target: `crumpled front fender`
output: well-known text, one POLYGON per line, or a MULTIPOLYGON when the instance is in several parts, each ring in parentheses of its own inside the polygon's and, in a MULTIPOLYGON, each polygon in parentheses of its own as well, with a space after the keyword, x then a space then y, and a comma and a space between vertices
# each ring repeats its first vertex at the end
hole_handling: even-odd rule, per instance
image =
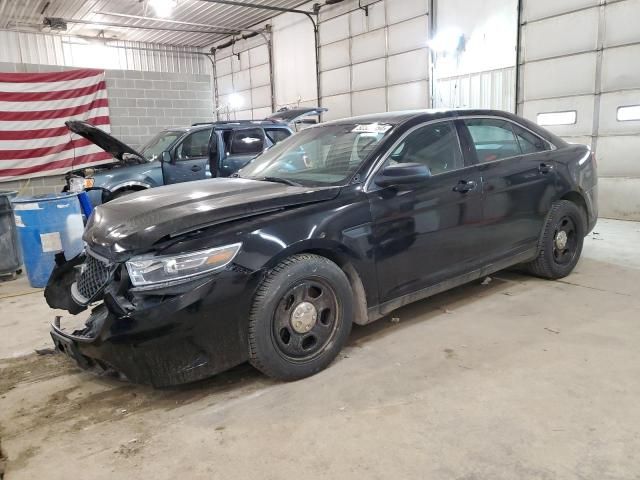
POLYGON ((85 259, 85 254, 83 253, 67 261, 63 252, 55 255, 56 264, 52 272, 44 292, 45 299, 51 308, 65 310, 74 315, 86 310, 86 307, 78 305, 73 299, 71 295, 71 286, 76 281, 77 267, 83 263, 85 259))

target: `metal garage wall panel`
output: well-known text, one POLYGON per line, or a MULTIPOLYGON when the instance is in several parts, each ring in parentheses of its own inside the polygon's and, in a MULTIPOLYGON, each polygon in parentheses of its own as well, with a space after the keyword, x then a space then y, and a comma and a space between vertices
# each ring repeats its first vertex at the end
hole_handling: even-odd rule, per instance
POLYGON ((607 49, 603 52, 602 73, 602 89, 605 91, 610 91, 622 89, 627 89, 640 88, 640 45, 634 45, 632 46, 607 49))
POLYGON ((266 119, 266 118, 270 117, 273 112, 271 108, 272 107, 265 107, 263 108, 254 108, 252 112, 253 119, 256 120, 266 119))
POLYGON ((386 0, 387 8, 387 20, 388 24, 398 23, 402 21, 425 15, 428 13, 428 0, 386 0))
POLYGON ((386 93, 384 88, 380 89, 376 89, 352 93, 352 111, 353 115, 361 115, 370 113, 374 113, 386 111, 386 93))
POLYGON ((252 67, 254 67, 263 64, 268 64, 269 60, 269 51, 267 45, 262 45, 257 47, 250 49, 249 52, 249 60, 252 67))
POLYGON ((579 96, 540 100, 525 102, 523 108, 523 116, 536 123, 538 114, 567 111, 571 111, 575 110, 577 112, 576 123, 571 125, 545 126, 545 128, 562 137, 571 136, 591 136, 593 132, 593 118, 595 95, 588 95, 584 96, 579 96))
POLYGON ((392 86, 388 88, 388 97, 389 111, 393 111, 419 109, 427 108, 429 101, 428 97, 429 87, 427 80, 423 81, 398 85, 392 86))
POLYGON ((233 80, 232 75, 228 75, 218 78, 218 89, 219 95, 227 95, 233 93, 234 89, 233 84, 233 80))
POLYGON ((351 94, 344 94, 340 95, 323 97, 323 107, 328 108, 328 112, 325 113, 323 117, 325 121, 349 117, 351 116, 351 94))
POLYGON ((385 6, 384 1, 378 1, 380 2, 369 5, 369 14, 367 17, 362 10, 357 10, 349 14, 350 30, 352 36, 359 35, 363 33, 384 27, 386 25, 385 12, 385 6))
POLYGON ((638 153, 640 150, 640 135, 617 135, 615 136, 603 136, 599 138, 597 155, 598 167, 598 172, 600 176, 634 177, 640 177, 640 163, 638 153))
POLYGON ((320 44, 324 45, 348 38, 349 36, 349 19, 347 15, 343 15, 326 21, 320 24, 320 44))
POLYGON ((595 6, 599 4, 599 0, 527 0, 525 4, 523 20, 529 22, 539 19, 574 11, 583 8, 591 6, 595 6))
POLYGON ((253 109, 270 107, 271 103, 271 90, 269 85, 257 88, 253 88, 251 91, 252 99, 252 105, 253 109))
POLYGON ((361 62, 385 56, 386 44, 385 32, 383 29, 379 29, 372 32, 357 36, 352 38, 351 57, 353 63, 361 62))
POLYGON ((244 110, 242 111, 238 111, 235 115, 235 119, 238 120, 248 120, 252 119, 253 114, 252 110, 244 110))
POLYGON ((241 70, 245 70, 250 68, 250 60, 249 51, 245 51, 240 53, 240 68, 241 70))
POLYGON ((350 67, 345 67, 336 69, 321 73, 321 86, 323 94, 328 96, 350 92, 351 88, 351 71, 350 67))
POLYGON ((368 62, 357 64, 352 67, 352 90, 354 91, 365 90, 385 86, 386 82, 386 63, 384 58, 379 59, 368 62))
POLYGON ((592 141, 592 137, 588 136, 580 136, 576 137, 562 137, 567 143, 572 144, 577 144, 582 145, 591 146, 592 141))
POLYGON ((220 77, 230 74, 232 71, 231 57, 227 57, 216 61, 216 67, 217 75, 220 77))
POLYGON ((345 39, 345 40, 327 45, 320 49, 320 60, 321 70, 324 71, 349 65, 350 63, 350 43, 349 39, 345 39))
POLYGON ((235 91, 246 90, 251 88, 251 83, 250 74, 249 70, 242 70, 233 74, 233 81, 235 91))
POLYGON ((270 69, 268 64, 263 64, 265 65, 260 65, 250 70, 251 79, 251 83, 254 88, 259 86, 270 85, 270 69))
POLYGON ((601 217, 628 220, 639 220, 640 218, 640 185, 640 178, 632 178, 626 177, 622 178, 604 177, 600 177, 598 182, 599 196, 599 213, 601 217))
POLYGON ((635 42, 640 42, 640 28, 638 28, 638 20, 640 16, 640 0, 626 0, 620 2, 611 4, 607 6, 605 21, 605 47, 620 45, 635 42))
POLYGON ((405 52, 414 49, 425 47, 428 40, 428 21, 426 16, 422 16, 399 24, 390 25, 388 29, 388 45, 389 53, 393 54, 405 52))
MULTIPOLYGON (((640 105, 640 89, 621 92, 603 93, 601 97, 599 131, 601 135, 614 134, 635 134, 640 135, 640 120, 636 121, 617 121, 617 112, 619 107, 624 106, 640 105)), ((640 165, 640 152, 637 156, 640 165)))
POLYGON ((408 82, 428 78, 428 51, 423 49, 391 56, 388 59, 388 80, 390 84, 394 84, 408 82))
POLYGON ((599 11, 597 7, 568 15, 564 15, 532 23, 523 27, 525 41, 523 50, 524 56, 524 61, 528 61, 593 50, 597 47, 599 11))
POLYGON ((524 94, 524 100, 530 100, 572 95, 588 94, 593 93, 595 88, 596 53, 588 53, 568 57, 528 63, 524 64, 524 80, 526 87, 524 94))

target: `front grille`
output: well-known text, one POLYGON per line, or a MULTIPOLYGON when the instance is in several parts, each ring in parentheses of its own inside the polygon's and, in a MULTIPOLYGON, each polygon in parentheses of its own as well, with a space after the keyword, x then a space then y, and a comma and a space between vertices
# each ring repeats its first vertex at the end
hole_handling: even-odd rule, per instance
POLYGON ((81 267, 80 272, 77 278, 76 286, 77 290, 81 297, 82 303, 87 303, 95 298, 107 284, 110 280, 114 270, 114 266, 94 257, 89 253, 87 253, 85 260, 81 267))

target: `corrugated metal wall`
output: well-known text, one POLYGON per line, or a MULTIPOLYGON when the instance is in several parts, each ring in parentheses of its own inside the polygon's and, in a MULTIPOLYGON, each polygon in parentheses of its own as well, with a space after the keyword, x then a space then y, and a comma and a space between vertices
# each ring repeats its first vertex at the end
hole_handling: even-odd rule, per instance
POLYGON ((27 32, 19 32, 7 30, 0 30, 0 62, 51 65, 86 68, 90 67, 112 69, 202 74, 210 74, 211 68, 209 61, 200 55, 189 54, 197 49, 187 47, 172 47, 150 43, 119 41, 103 41, 79 37, 27 32), (143 49, 159 49, 163 51, 149 51, 143 49))
POLYGON ((546 127, 570 141, 590 144, 595 149, 599 164, 601 216, 640 220, 640 120, 626 120, 619 116, 619 108, 640 105, 640 32, 637 25, 640 15, 640 0, 575 0, 559 2, 555 0, 524 0, 521 31, 521 51, 519 112, 535 122, 542 113, 560 113, 564 115, 552 117, 562 124, 546 127))
POLYGON ((383 0, 361 3, 368 4, 369 14, 358 8, 358 1, 352 0, 320 11, 320 58, 322 106, 329 108, 329 112, 324 116, 325 120, 375 112, 427 108, 429 104, 429 53, 427 48, 428 34, 428 0, 383 0))

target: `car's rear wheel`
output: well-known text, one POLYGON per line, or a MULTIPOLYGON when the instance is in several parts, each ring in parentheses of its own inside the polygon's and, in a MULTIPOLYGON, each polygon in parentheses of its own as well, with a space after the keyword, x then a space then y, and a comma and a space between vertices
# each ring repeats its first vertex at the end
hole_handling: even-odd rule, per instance
POLYGON ((580 258, 586 229, 584 214, 580 208, 573 202, 563 200, 553 204, 546 221, 537 258, 526 266, 529 272, 540 277, 550 279, 557 279, 562 278, 570 274, 580 258))
POLYGON ((249 352, 252 365, 267 375, 282 380, 294 380, 310 376, 327 367, 339 353, 351 330, 353 310, 353 297, 349 281, 345 274, 336 264, 324 257, 311 254, 299 254, 286 259, 269 272, 256 293, 251 310, 249 329, 249 352))

